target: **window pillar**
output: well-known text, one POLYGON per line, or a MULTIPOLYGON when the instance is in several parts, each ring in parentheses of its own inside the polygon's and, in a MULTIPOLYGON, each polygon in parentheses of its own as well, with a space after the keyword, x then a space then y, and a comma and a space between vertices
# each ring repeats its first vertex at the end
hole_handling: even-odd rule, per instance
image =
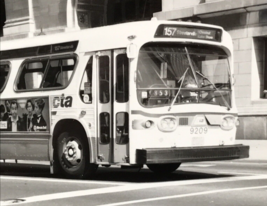
POLYGON ((67 0, 67 26, 66 31, 72 30, 76 30, 80 29, 80 28, 78 24, 77 12, 77 8, 78 0, 67 0))

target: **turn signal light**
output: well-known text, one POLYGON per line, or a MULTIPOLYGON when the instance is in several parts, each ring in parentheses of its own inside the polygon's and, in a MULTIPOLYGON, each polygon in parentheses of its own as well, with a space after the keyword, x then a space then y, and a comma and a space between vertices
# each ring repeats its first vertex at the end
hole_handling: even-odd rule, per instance
POLYGON ((221 124, 221 128, 224 130, 232 130, 234 128, 235 124, 235 118, 232 116, 227 116, 223 117, 221 124))

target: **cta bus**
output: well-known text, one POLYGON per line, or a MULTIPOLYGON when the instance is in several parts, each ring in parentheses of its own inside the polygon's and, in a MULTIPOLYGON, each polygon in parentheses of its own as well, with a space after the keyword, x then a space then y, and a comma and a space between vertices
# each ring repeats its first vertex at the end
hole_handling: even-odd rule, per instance
POLYGON ((1 118, 0 157, 2 164, 14 159, 16 163, 28 161, 49 162, 51 173, 62 174, 71 178, 81 178, 94 174, 98 166, 115 166, 141 168, 145 165, 155 173, 172 173, 184 162, 224 160, 247 158, 249 154, 249 146, 235 144, 236 128, 238 124, 238 115, 235 103, 233 73, 233 47, 230 35, 220 27, 198 23, 150 20, 151 21, 135 22, 71 32, 1 42, 0 65, 1 118))

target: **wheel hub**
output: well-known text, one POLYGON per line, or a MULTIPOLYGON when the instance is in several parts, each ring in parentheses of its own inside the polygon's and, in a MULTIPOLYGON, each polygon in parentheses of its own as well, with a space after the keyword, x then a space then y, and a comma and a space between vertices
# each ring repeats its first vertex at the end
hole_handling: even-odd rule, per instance
POLYGON ((74 141, 69 141, 65 146, 63 149, 64 157, 65 155, 66 161, 67 159, 69 163, 74 166, 78 165, 81 161, 82 156, 82 152, 80 148, 78 143, 77 142, 73 140, 74 141))

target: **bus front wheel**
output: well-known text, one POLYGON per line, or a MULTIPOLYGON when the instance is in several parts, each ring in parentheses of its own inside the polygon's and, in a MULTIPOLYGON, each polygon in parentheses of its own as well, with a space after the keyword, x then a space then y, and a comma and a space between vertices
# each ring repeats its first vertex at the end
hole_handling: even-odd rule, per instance
POLYGON ((180 163, 170 163, 168 164, 147 164, 147 167, 152 171, 158 174, 168 174, 173 172, 182 164, 180 163))
POLYGON ((89 152, 88 143, 84 140, 87 140, 81 135, 83 134, 76 133, 64 132, 59 135, 59 136, 56 142, 55 149, 55 162, 57 165, 60 173, 69 178, 80 178, 78 179, 84 178, 90 174, 93 174, 97 168, 97 165, 91 164, 89 162, 89 152))

